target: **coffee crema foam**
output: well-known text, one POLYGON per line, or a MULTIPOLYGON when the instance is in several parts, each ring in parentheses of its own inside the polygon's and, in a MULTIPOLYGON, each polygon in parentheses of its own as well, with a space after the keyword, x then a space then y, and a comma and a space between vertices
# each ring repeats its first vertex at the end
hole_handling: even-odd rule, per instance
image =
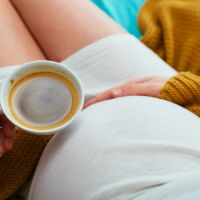
POLYGON ((15 83, 11 90, 8 101, 9 105, 10 112, 17 122, 28 128, 39 130, 45 130, 55 128, 60 126, 69 121, 76 111, 78 107, 79 102, 79 98, 77 90, 71 80, 58 73, 50 72, 38 72, 26 76, 15 83))

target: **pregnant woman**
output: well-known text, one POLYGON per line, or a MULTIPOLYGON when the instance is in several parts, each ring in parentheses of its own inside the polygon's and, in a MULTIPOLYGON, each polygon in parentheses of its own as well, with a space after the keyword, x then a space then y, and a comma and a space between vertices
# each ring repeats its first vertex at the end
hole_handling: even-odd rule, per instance
MULTIPOLYGON (((42 0, 13 0, 0 2, 0 13, 3 18, 0 22, 1 34, 0 41, 0 66, 14 65, 33 60, 42 59, 47 59, 61 62, 69 67, 77 73, 84 85, 86 102, 85 107, 76 121, 64 132, 53 137, 46 147, 43 153, 32 180, 31 185, 27 199, 32 200, 129 200, 134 199, 138 200, 177 199, 200 199, 199 187, 200 175, 200 122, 198 117, 191 112, 175 104, 155 97, 170 95, 170 85, 175 80, 182 83, 181 76, 188 77, 183 74, 179 74, 139 41, 121 28, 89 1, 85 0, 42 0), (19 16, 24 20, 23 24, 19 16)), ((2 69, 5 74, 10 70, 2 69)), ((6 159, 6 152, 1 159, 6 159)), ((191 92, 191 103, 194 96, 191 92)))

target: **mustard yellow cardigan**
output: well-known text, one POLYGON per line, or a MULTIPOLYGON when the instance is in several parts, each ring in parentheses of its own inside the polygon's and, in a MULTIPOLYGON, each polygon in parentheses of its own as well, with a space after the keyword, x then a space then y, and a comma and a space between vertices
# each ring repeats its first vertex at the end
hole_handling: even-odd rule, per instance
POLYGON ((184 107, 195 113, 196 115, 200 116, 200 40, 200 0, 148 0, 142 8, 139 14, 139 25, 141 30, 144 34, 141 41, 161 57, 165 61, 180 73, 176 76, 171 78, 161 91, 160 98, 171 101, 184 107))
MULTIPOLYGON (((177 76, 171 78, 166 84, 161 93, 160 98, 168 100, 183 106, 196 114, 200 117, 200 76, 200 48, 200 0, 148 0, 140 11, 139 18, 139 25, 144 35, 141 41, 150 48, 175 69, 180 72, 177 76)), ((18 131, 14 146, 12 150, 4 155, 4 156, 0 161, 0 200, 6 199, 12 196, 20 187, 31 174, 37 164, 41 154, 49 139, 47 136, 35 136, 18 131)))

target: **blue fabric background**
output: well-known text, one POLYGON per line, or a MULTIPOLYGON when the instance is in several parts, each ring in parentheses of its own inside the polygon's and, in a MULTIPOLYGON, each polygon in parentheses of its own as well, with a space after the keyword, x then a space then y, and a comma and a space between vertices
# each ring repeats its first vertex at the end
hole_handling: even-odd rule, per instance
POLYGON ((125 29, 130 33, 134 35, 139 38, 142 36, 139 30, 138 24, 137 23, 137 19, 138 13, 143 4, 144 4, 145 0, 92 0, 92 2, 96 4, 99 7, 112 18, 125 29))

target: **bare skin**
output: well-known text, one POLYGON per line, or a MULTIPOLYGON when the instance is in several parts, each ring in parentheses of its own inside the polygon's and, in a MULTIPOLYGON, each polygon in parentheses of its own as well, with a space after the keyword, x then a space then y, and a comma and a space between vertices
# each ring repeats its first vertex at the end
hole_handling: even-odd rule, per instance
POLYGON ((41 48, 45 53, 48 59, 56 61, 60 61, 64 59, 73 53, 81 48, 106 36, 116 34, 127 33, 115 23, 108 17, 99 9, 88 0, 29 0, 11 0, 11 1, 29 29, 41 48))
POLYGON ((0 26, 0 66, 6 66, 20 64, 28 61, 40 59, 44 59, 44 57, 40 49, 26 28, 24 24, 20 18, 18 14, 13 7, 10 2, 6 0, 7 1, 0 1, 0 11, 1 15, 0 26))
MULTIPOLYGON (((13 65, 22 63, 33 60, 44 59, 45 58, 59 62, 68 56, 87 45, 109 35, 120 34, 127 34, 126 31, 121 28, 88 0, 36 0, 11 0, 9 1, 1 1, 0 4, 1 19, 0 24, 1 31, 0 44, 0 66, 7 65, 13 65)), ((166 82, 166 78, 159 77, 151 78, 153 77, 143 80, 131 80, 123 85, 117 86, 103 93, 87 103, 86 102, 85 108, 90 105, 107 99, 130 95, 144 95, 157 97, 160 90, 166 82)), ((11 149, 15 135, 15 130, 13 125, 3 116, 0 119, 2 129, 0 133, 0 158, 7 150, 11 149)))
MULTIPOLYGON (((40 49, 28 31, 10 2, 8 1, 0 1, 0 11, 1 15, 0 26, 0 66, 4 66, 20 64, 24 63, 28 61, 36 60, 41 59, 45 59, 45 58, 40 49)), ((4 115, 0 115, 0 158, 6 151, 11 149, 15 136, 15 129, 14 125, 9 122, 4 115)))
POLYGON ((166 83, 168 79, 169 78, 156 76, 157 77, 147 77, 139 79, 134 79, 124 83, 124 84, 111 88, 108 90, 100 94, 86 103, 84 106, 84 108, 86 108, 96 103, 100 103, 99 102, 111 99, 116 98, 127 96, 132 96, 137 95, 144 96, 159 97, 161 89, 163 88, 166 83))
MULTIPOLYGON (((58 1, 50 0, 29 0, 31 1, 23 0, 11 1, 0 1, 0 10, 1 14, 0 27, 1 31, 0 36, 0 66, 14 65, 23 63, 34 60, 45 59, 44 53, 50 59, 56 61, 60 61, 79 49, 103 37, 114 34, 124 33, 126 32, 122 29, 91 3, 89 1, 57 0, 58 1), (74 10, 81 10, 81 12, 74 12, 74 10), (92 29, 87 27, 94 27, 92 29)), ((15 136, 15 127, 2 115, 0 118, 0 158, 7 150, 11 149, 15 136)))

